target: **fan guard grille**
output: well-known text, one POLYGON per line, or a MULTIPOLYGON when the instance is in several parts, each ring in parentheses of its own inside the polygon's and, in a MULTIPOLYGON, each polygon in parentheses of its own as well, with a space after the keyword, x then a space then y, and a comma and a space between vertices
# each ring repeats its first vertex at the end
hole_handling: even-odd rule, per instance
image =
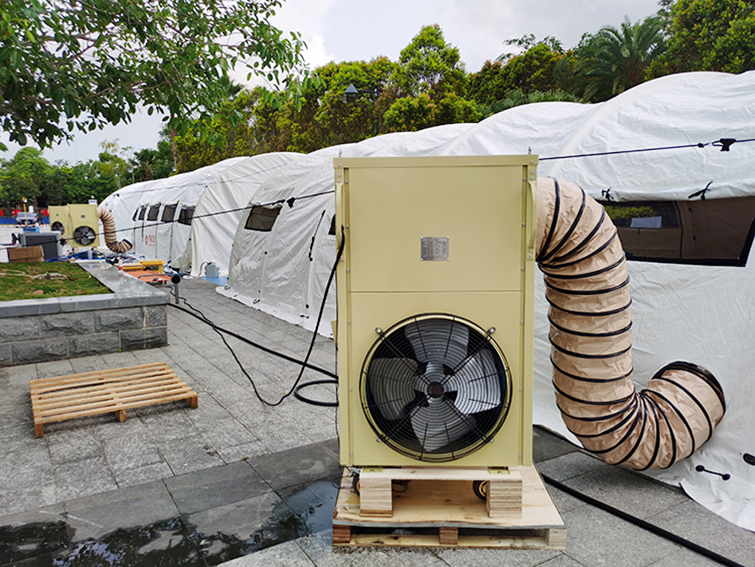
POLYGON ((369 423, 381 441, 403 455, 425 462, 447 462, 462 458, 476 451, 492 440, 505 421, 511 402, 511 377, 505 356, 491 336, 472 322, 453 315, 433 313, 411 317, 398 323, 385 332, 379 331, 380 337, 371 348, 363 364, 360 386, 362 408, 369 423))

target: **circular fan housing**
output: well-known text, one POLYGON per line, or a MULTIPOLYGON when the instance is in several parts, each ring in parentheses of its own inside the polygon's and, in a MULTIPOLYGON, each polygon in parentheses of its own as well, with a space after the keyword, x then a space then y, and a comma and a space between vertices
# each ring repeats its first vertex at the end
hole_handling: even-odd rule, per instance
POLYGON ((81 246, 87 246, 91 244, 96 238, 96 234, 92 228, 88 226, 81 226, 76 228, 73 235, 73 239, 81 246))
POLYGON ((375 432, 384 443, 403 455, 425 462, 446 462, 459 459, 476 451, 491 441, 505 421, 511 402, 511 377, 505 356, 490 334, 468 320, 448 314, 426 314, 409 318, 395 325, 385 332, 378 330, 380 337, 369 351, 363 365, 360 383, 361 402, 366 418, 375 432))
POLYGON ((54 221, 51 226, 51 230, 59 232, 62 234, 64 233, 64 226, 61 222, 57 221, 54 221))

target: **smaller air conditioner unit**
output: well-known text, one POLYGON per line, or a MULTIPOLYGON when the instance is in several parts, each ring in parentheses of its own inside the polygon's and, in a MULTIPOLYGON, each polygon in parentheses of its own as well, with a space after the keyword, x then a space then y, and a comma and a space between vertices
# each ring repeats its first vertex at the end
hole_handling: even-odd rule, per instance
POLYGON ((53 231, 61 232, 64 238, 74 247, 94 247, 99 246, 99 218, 97 212, 97 205, 87 204, 72 204, 70 205, 49 207, 50 227, 53 231))

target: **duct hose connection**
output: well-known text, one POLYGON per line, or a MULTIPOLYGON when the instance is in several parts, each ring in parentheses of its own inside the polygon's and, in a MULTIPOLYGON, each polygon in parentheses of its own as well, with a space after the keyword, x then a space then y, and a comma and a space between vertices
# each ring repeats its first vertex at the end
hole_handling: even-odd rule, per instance
POLYGON ((105 243, 110 250, 117 253, 124 253, 132 248, 131 242, 125 239, 117 242, 116 233, 116 226, 114 218, 111 212, 103 207, 99 206, 97 208, 97 214, 102 222, 104 231, 105 243))
POLYGON ((546 297, 549 304, 551 358, 554 370, 553 380, 557 402, 566 426, 582 443, 584 447, 608 463, 638 470, 667 467, 688 456, 709 439, 725 412, 724 393, 716 378, 705 369, 687 362, 674 362, 657 371, 644 390, 637 392, 631 378, 632 370, 630 296, 625 256, 615 227, 602 206, 577 186, 549 178, 538 179, 537 202, 537 262, 545 277, 546 297))

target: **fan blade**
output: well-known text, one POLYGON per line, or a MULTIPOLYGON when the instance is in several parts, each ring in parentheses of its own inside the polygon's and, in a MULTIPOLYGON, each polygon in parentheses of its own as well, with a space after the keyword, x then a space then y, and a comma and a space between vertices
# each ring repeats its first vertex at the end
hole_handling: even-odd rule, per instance
POLYGON ((452 402, 439 399, 430 399, 427 407, 420 407, 411 414, 411 421, 414 432, 422 447, 424 452, 429 453, 445 446, 460 438, 476 426, 474 417, 469 416, 463 419, 451 406, 452 402))
POLYGON ((374 399, 374 403, 377 409, 386 419, 393 420, 400 418, 404 407, 415 399, 415 389, 419 389, 419 379, 416 375, 418 364, 416 360, 405 358, 376 358, 370 363, 368 371, 370 389, 374 399))
POLYGON ((462 414, 467 415, 489 410, 499 406, 502 402, 500 379, 492 355, 486 351, 480 351, 458 369, 456 373, 447 380, 444 385, 445 392, 457 392, 456 397, 453 402, 455 406, 462 414))
POLYGON ((414 350, 416 358, 421 362, 440 361, 452 368, 464 360, 468 353, 469 330, 463 325, 447 319, 435 319, 431 320, 423 320, 407 326, 404 331, 414 350))

